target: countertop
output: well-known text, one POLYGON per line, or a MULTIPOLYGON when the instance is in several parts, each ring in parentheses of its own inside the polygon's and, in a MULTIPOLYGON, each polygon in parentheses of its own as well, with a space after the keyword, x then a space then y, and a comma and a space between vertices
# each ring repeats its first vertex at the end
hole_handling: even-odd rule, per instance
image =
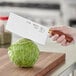
MULTIPOLYGON (((56 68, 57 69, 52 72, 50 72, 45 76, 57 76, 65 70, 71 65, 76 62, 76 44, 74 44, 67 46, 62 46, 59 44, 53 41, 49 38, 48 38, 45 45, 43 45, 37 44, 41 52, 42 51, 51 52, 64 53, 66 54, 66 58, 65 63, 64 63, 56 68)), ((19 37, 13 36, 13 38, 12 42, 15 42, 18 38, 19 37)))
POLYGON ((64 53, 66 54, 66 60, 64 64, 63 64, 55 70, 53 70, 55 71, 51 73, 51 72, 46 75, 48 76, 57 76, 66 69, 72 64, 75 62, 76 62, 76 44, 71 45, 67 46, 64 46, 64 47, 59 44, 57 44, 57 43, 52 41, 49 39, 48 38, 46 45, 42 46, 39 45, 40 50, 43 51, 55 52, 64 53))

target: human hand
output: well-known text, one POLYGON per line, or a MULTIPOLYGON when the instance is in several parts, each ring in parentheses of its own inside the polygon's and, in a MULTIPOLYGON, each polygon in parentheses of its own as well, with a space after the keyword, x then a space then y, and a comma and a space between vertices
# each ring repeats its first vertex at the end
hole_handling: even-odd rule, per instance
POLYGON ((53 41, 57 41, 57 42, 64 46, 70 45, 70 44, 75 42, 76 40, 76 30, 75 32, 76 29, 69 27, 63 26, 61 27, 54 27, 50 29, 52 31, 57 30, 63 33, 62 35, 57 34, 53 35, 51 35, 51 32, 49 32, 50 38, 51 36, 53 41), (66 39, 66 35, 67 35, 72 38, 72 41, 70 42, 69 43, 66 39))

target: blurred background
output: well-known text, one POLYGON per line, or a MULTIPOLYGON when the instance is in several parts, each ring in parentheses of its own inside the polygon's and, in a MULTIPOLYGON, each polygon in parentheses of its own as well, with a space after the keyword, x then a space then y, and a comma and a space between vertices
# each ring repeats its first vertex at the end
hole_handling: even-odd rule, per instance
POLYGON ((37 22, 41 24, 46 26, 55 25, 65 25, 74 26, 76 22, 76 0, 0 0, 0 16, 8 16, 9 14, 9 12, 13 12, 25 17, 27 17, 27 18, 37 22))
MULTIPOLYGON (((5 32, 6 30, 4 28, 6 24, 6 23, 8 19, 9 13, 12 12, 24 17, 25 17, 31 20, 41 24, 48 27, 53 26, 60 26, 64 25, 74 27, 76 27, 75 24, 76 26, 76 0, 0 0, 0 26, 1 30, 1 32, 5 32), (5 25, 3 26, 1 26, 1 25, 5 25)), ((9 33, 10 34, 6 33, 8 34, 8 40, 5 41, 7 41, 6 43, 10 42, 11 34, 9 33)), ((7 38, 6 36, 3 41, 1 39, 3 39, 2 37, 0 40, 3 44, 6 42, 3 42, 6 38, 7 40, 7 38)), ((17 39, 19 36, 15 35, 17 39)), ((3 37, 5 36, 1 33, 3 37)), ((13 33, 12 36, 14 36, 13 33)))

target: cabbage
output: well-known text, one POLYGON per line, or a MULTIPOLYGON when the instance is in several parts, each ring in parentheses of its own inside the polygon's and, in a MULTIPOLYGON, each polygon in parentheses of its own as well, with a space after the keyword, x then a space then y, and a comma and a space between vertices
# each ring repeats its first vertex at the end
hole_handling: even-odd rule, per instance
POLYGON ((23 38, 19 40, 13 44, 8 48, 8 54, 11 61, 15 64, 20 67, 31 67, 35 64, 38 59, 39 55, 39 49, 37 45, 31 40, 29 39, 23 38))

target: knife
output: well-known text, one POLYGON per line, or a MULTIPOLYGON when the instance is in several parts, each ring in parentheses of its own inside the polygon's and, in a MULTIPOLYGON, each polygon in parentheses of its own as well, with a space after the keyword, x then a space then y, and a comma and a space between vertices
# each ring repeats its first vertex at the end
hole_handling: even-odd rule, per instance
POLYGON ((62 34, 65 35, 66 41, 69 42, 70 42, 74 39, 72 37, 68 35, 63 33, 63 32, 58 31, 60 30, 52 30, 54 31, 49 30, 49 28, 37 23, 30 20, 22 17, 13 13, 10 13, 9 18, 6 25, 6 29, 13 33, 14 33, 24 38, 27 38, 33 40, 33 41, 43 45, 45 44, 49 33, 49 31, 51 31, 51 35, 59 34, 57 35, 61 36, 62 34))

